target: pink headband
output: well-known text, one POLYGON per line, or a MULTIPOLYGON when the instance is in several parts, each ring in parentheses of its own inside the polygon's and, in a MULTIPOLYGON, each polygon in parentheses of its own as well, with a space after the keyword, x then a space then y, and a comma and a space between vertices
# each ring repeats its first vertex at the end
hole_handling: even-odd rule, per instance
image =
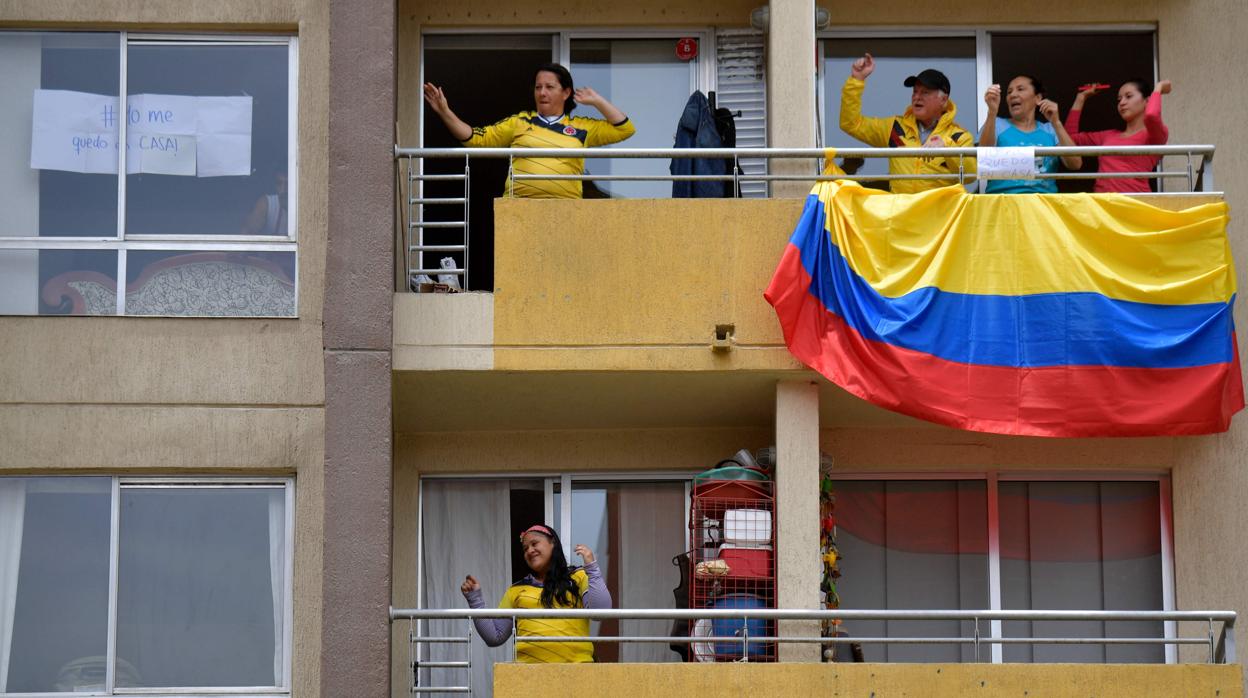
POLYGON ((541 533, 553 539, 556 536, 553 530, 546 526, 541 524, 536 524, 531 526, 520 534, 521 540, 526 533, 535 532, 541 533))

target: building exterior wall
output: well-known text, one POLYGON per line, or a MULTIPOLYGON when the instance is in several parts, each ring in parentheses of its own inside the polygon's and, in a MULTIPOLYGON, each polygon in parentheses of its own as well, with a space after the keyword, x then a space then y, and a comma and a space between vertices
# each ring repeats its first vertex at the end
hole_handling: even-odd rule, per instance
MULTIPOLYGON (((299 35, 300 318, 287 320, 0 317, 0 474, 110 473, 295 475, 296 481, 294 694, 320 696, 326 667, 351 664, 350 653, 322 663, 323 604, 335 603, 336 618, 349 620, 352 555, 342 549, 366 538, 393 562, 369 558, 367 648, 375 653, 387 565, 394 576, 394 605, 410 604, 418 478, 425 473, 698 470, 741 446, 773 443, 772 425, 731 410, 686 428, 654 429, 625 425, 507 430, 463 421, 446 430, 431 430, 418 421, 391 429, 387 391, 391 368, 403 371, 640 372, 661 384, 663 372, 757 373, 763 382, 806 376, 786 353, 761 293, 800 204, 792 201, 691 203, 635 202, 500 202, 499 268, 518 284, 475 304, 473 331, 444 343, 430 341, 423 317, 396 316, 395 356, 410 354, 391 366, 389 247, 392 192, 376 180, 379 168, 389 172, 389 125, 398 120, 398 143, 415 144, 420 120, 420 33, 427 28, 744 27, 757 1, 600 4, 581 0, 551 8, 511 1, 450 4, 411 0, 368 4, 366 22, 343 35, 338 62, 331 61, 331 25, 344 27, 361 16, 319 0, 184 2, 3 0, 0 25, 10 28, 292 33, 299 35), (538 206, 567 206, 559 215, 604 226, 596 254, 534 262, 525 255, 549 210, 538 206), (381 79, 396 90, 357 105, 368 128, 345 118, 355 89, 381 79), (712 256, 704 265, 666 259, 675 232, 712 256), (721 318, 737 326, 737 347, 726 355, 709 351, 710 333, 721 318), (678 311, 649 317, 629 312, 666 297, 683 304, 678 311), (669 271, 658 284, 620 261, 640 258, 669 271), (378 507, 393 514, 352 519, 353 506, 378 507), (353 219, 358 206, 384 206, 387 212, 353 219), (591 285, 613 284, 614 294, 595 294, 591 285), (327 459, 342 470, 327 484, 327 459), (366 184, 374 189, 354 204, 353 194, 366 184), (351 245, 358 229, 367 239, 361 248, 351 245), (353 182, 360 163, 371 176, 353 182), (351 478, 360 463, 369 477, 351 478)), ((940 429, 847 403, 835 387, 820 390, 820 445, 841 469, 880 472, 990 469, 1172 472, 1178 607, 1248 609, 1248 546, 1234 544, 1248 525, 1240 494, 1248 489, 1248 430, 1242 414, 1225 435, 1180 439, 1054 440, 988 436, 940 429)), ((1248 53, 1234 30, 1248 18, 1248 8, 1236 0, 1119 0, 1091 5, 1073 0, 1002 8, 989 0, 930 0, 893 14, 830 3, 833 27, 1051 26, 1157 22, 1160 75, 1176 82, 1165 112, 1174 143, 1211 142, 1218 146, 1217 181, 1233 211, 1248 202, 1248 144, 1223 134, 1244 106, 1239 73, 1248 53)), ((1101 694, 1147 695, 1159 685, 1146 668, 1093 672, 1079 687, 1101 694)), ((1180 685, 1241 695, 1238 668, 1185 668, 1180 685)), ((592 667, 608 686, 649 678, 705 688, 706 679, 655 672, 619 677, 617 667, 592 667)), ((1049 685, 1046 668, 1026 667, 988 677, 996 687, 1049 685)), ((774 102, 805 89, 805 80, 777 70, 771 81, 774 102)), ((897 666, 897 690, 920 691, 932 676, 897 666)), ((776 685, 808 687, 834 669, 814 666, 776 685)), ((402 648, 394 645, 390 691, 403 695, 402 648)), ((552 675, 514 674, 518 684, 577 685, 552 675)), ((384 694, 372 657, 361 694, 384 694)), ((950 667, 947 681, 973 681, 982 669, 950 667)), ((1243 222, 1231 222, 1235 251, 1246 255, 1243 222)), ((839 668, 846 686, 867 686, 856 668, 839 668)), ((576 246, 570 234, 550 244, 576 246)), ((640 406, 619 419, 639 419, 640 406)))
MULTIPOLYGON (((630 202, 585 202, 559 211, 559 219, 595 225, 594 250, 532 258, 533 230, 542 230, 541 202, 499 201, 498 291, 479 315, 475 363, 457 364, 446 356, 431 362, 430 353, 409 352, 401 367, 413 371, 444 368, 548 372, 566 369, 631 372, 666 371, 758 371, 802 375, 786 358, 774 321, 759 296, 799 204, 771 200, 754 209, 730 209, 739 202, 716 202, 704 210, 679 208, 689 202, 647 202, 648 212, 626 211, 630 202), (725 356, 710 353, 706 336, 722 315, 735 322, 738 347, 725 356), (662 243, 677 232, 699 253, 698 264, 665 266, 671 250, 662 243), (645 314, 634 309, 666 307, 674 311, 645 314), (622 208, 604 214, 601 204, 622 208), (642 276, 629 268, 657 270, 642 276)), ((1044 439, 994 436, 942 429, 903 418, 877 418, 872 409, 847 406, 839 390, 825 386, 821 392, 821 449, 833 455, 838 470, 869 472, 1024 470, 1040 472, 1169 473, 1172 479, 1178 608, 1248 608, 1248 547, 1224 544, 1248 526, 1248 515, 1237 503, 1246 486, 1244 419, 1240 416, 1227 434, 1206 437, 1138 439, 1044 439)), ((1072 1, 1012 7, 1004 15, 998 3, 975 1, 911 3, 903 14, 830 4, 831 29, 1000 27, 1076 29, 1157 24, 1159 76, 1174 81, 1175 91, 1164 107, 1173 143, 1215 143, 1216 183, 1233 210, 1247 202, 1248 162, 1240 140, 1223 138, 1225 120, 1242 111, 1243 99, 1233 87, 1247 50, 1231 30, 1248 12, 1242 3, 1112 2, 1090 5, 1072 1)), ((515 5, 496 5, 470 17, 400 5, 400 122, 406 143, 415 143, 419 94, 411 87, 420 61, 415 38, 423 26, 581 26, 582 19, 538 18, 515 5)), ((509 432, 476 432, 461 423, 458 432, 401 438, 396 463, 422 468, 442 461, 489 469, 457 454, 504 447, 518 464, 541 459, 524 455, 534 444, 509 432)), ((599 26, 659 23, 633 8, 621 19, 614 8, 593 18, 599 26)), ((782 72, 768 76, 774 103, 784 104, 782 90, 801 91, 801 81, 782 72)), ((743 25, 749 8, 715 7, 720 17, 702 19, 718 26, 743 25)), ((576 445, 601 438, 580 430, 560 433, 545 453, 557 451, 561 439, 576 445)), ((1234 251, 1245 254, 1243 224, 1234 219, 1229 230, 1234 251)), ((551 249, 574 250, 579 242, 554 230, 551 249)), ((1183 656, 1195 660, 1200 650, 1184 650, 1183 656)))
POLYGON ((191 476, 282 475, 295 477, 293 695, 320 695, 325 409, 321 327, 327 239, 327 176, 329 29, 328 3, 318 1, 185 3, 106 0, 92 3, 17 1, 0 3, 0 28, 59 30, 91 29, 170 32, 291 34, 299 37, 298 67, 299 317, 291 319, 194 319, 50 317, 0 317, 0 452, 0 475, 110 474, 191 476))

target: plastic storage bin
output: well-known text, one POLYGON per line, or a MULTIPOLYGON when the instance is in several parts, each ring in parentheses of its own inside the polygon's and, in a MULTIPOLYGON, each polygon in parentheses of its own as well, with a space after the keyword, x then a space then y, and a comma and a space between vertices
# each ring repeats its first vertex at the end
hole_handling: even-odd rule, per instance
POLYGON ((741 509, 728 509, 724 515, 723 522, 724 542, 740 546, 761 545, 770 543, 772 536, 772 515, 770 511, 758 509, 741 509))
MULTIPOLYGON (((742 636, 746 630, 750 637, 766 637, 768 623, 760 619, 714 619, 712 623, 712 635, 717 637, 742 636)), ((761 599, 751 594, 731 594, 715 600, 713 607, 720 609, 747 609, 766 608, 767 604, 761 599)), ((740 659, 743 655, 741 642, 721 641, 714 643, 714 652, 717 660, 722 661, 740 659)), ((769 644, 751 641, 748 646, 750 658, 766 656, 770 650, 769 644)))
POLYGON ((734 577, 767 578, 772 577, 772 551, 768 548, 739 548, 726 545, 719 550, 719 558, 729 565, 729 576, 734 577))

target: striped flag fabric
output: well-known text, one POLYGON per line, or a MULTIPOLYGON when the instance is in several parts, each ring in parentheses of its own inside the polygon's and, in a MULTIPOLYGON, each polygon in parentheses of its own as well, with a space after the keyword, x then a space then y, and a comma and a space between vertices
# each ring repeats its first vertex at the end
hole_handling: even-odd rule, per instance
POLYGON ((1236 281, 1226 229, 1228 215, 1225 203, 1208 203, 1173 212, 1124 195, 968 195, 960 186, 896 196, 842 181, 820 182, 811 193, 764 297, 776 310, 787 346, 795 357, 850 393, 887 409, 956 428, 993 433, 1058 437, 1182 435, 1224 432, 1244 402, 1232 313, 1236 281))

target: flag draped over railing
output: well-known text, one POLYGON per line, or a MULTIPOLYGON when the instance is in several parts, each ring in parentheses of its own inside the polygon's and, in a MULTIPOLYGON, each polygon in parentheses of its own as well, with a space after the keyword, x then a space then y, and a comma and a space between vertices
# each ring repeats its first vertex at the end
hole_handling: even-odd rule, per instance
POLYGON ((1244 403, 1232 315, 1236 281, 1226 229, 1227 205, 1215 202, 1173 212, 1122 195, 969 195, 956 186, 910 195, 894 195, 841 181, 819 183, 812 192, 765 295, 777 312, 791 354, 847 391, 880 406, 937 423, 974 431, 1060 437, 1175 435, 1221 432, 1244 403))

